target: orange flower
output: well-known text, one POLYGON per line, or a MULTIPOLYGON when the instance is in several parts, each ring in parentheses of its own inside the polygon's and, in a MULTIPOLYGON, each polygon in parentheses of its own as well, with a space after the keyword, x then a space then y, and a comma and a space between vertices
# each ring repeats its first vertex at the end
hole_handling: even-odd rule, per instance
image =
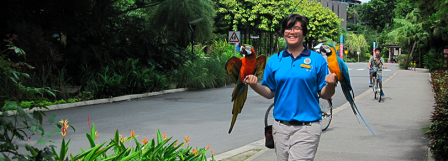
POLYGON ((148 140, 149 139, 143 139, 142 141, 144 144, 145 146, 147 144, 148 140))
POLYGON ((177 140, 175 143, 175 146, 177 146, 178 142, 177 144, 177 140))
POLYGON ((214 155, 214 151, 211 151, 211 154, 214 155))
POLYGON ((98 138, 98 134, 96 130, 95 133, 95 137, 98 138))
POLYGON ((210 147, 208 144, 206 149, 208 150, 210 147))
POLYGON ((190 140, 187 135, 184 139, 186 142, 187 144, 190 140))
POLYGON ((162 136, 165 141, 167 138, 165 133, 164 132, 162 136))
POLYGON ((193 149, 192 152, 196 157, 198 154, 197 150, 195 149, 193 149))
POLYGON ((131 137, 135 136, 134 135, 134 131, 132 129, 131 133, 131 137))

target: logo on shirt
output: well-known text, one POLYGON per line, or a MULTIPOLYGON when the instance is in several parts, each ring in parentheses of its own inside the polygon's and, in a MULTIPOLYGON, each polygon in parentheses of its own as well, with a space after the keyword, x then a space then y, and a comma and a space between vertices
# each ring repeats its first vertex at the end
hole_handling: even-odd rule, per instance
POLYGON ((306 58, 304 61, 305 64, 311 64, 311 59, 310 58, 306 58))

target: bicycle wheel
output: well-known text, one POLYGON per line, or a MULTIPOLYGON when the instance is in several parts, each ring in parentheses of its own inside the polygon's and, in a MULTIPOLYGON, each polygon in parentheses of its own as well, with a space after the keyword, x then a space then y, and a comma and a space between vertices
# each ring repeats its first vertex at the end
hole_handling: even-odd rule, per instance
POLYGON ((378 93, 378 102, 381 102, 381 96, 382 98, 381 93, 381 91, 379 89, 377 93, 378 93))
POLYGON ((375 93, 375 99, 378 99, 380 102, 381 98, 381 94, 379 88, 379 82, 376 78, 375 81, 374 89, 375 93))
POLYGON ((373 83, 372 89, 374 93, 374 99, 377 99, 377 95, 376 86, 377 82, 376 84, 376 77, 375 75, 372 79, 372 85, 373 83))
POLYGON ((331 99, 327 100, 325 99, 319 98, 319 104, 321 108, 322 119, 321 121, 322 131, 325 131, 329 126, 331 122, 332 118, 332 103, 331 99))
POLYGON ((272 103, 268 108, 265 114, 265 120, 264 118, 265 127, 269 125, 272 125, 275 120, 273 114, 274 103, 272 103))

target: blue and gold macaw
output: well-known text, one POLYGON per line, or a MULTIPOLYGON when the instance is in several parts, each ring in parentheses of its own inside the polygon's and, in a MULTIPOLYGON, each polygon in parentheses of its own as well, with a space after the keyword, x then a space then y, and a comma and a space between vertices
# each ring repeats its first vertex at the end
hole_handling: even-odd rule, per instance
POLYGON ((238 114, 241 113, 242 109, 247 98, 248 86, 245 82, 245 77, 252 74, 256 76, 264 70, 266 62, 266 56, 262 55, 257 57, 257 55, 252 47, 248 45, 242 45, 240 50, 240 54, 242 54, 244 58, 238 58, 234 56, 227 61, 225 65, 225 69, 236 85, 233 92, 231 101, 234 101, 232 112, 233 116, 230 128, 228 133, 231 133, 236 120, 238 114))
POLYGON ((341 85, 341 87, 346 99, 350 104, 355 116, 357 116, 357 112, 358 113, 366 125, 372 133, 374 136, 375 134, 368 125, 362 116, 357 107, 354 101, 354 93, 351 85, 350 80, 348 69, 345 63, 341 58, 337 56, 335 47, 331 44, 325 44, 321 46, 321 52, 323 52, 327 54, 328 67, 331 72, 336 74, 341 85))

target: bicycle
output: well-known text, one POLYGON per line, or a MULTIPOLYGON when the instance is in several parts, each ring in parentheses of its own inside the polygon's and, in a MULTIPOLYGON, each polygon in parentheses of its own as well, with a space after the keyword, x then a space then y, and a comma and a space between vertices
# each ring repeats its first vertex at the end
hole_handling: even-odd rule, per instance
POLYGON ((378 68, 373 68, 374 72, 373 73, 372 84, 373 84, 372 88, 374 93, 374 99, 378 99, 378 102, 381 102, 381 96, 382 98, 381 91, 382 90, 379 86, 379 84, 381 81, 379 77, 382 73, 381 72, 383 71, 379 71, 378 68))
MULTIPOLYGON (((329 100, 325 99, 319 98, 319 104, 321 108, 322 119, 321 121, 322 131, 325 131, 329 126, 331 122, 332 118, 332 108, 333 108, 332 104, 332 100, 330 98, 329 100)), ((269 126, 267 125, 272 125, 272 124, 275 120, 273 116, 273 111, 274 103, 272 103, 268 108, 265 114, 265 120, 264 118, 265 127, 269 126)))

